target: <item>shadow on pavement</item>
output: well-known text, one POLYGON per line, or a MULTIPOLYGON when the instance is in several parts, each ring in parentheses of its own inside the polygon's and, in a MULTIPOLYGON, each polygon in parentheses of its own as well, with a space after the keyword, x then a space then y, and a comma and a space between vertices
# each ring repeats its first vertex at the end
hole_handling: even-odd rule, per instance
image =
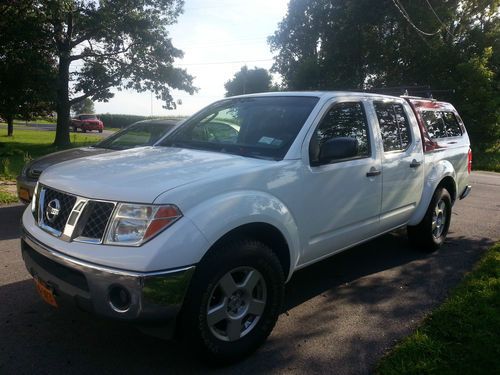
POLYGON ((20 230, 20 221, 26 205, 17 204, 13 205, 0 206, 0 240, 7 240, 19 238, 20 230))
MULTIPOLYGON (((296 273, 287 287, 286 310, 266 345, 254 355, 240 363, 217 371, 247 373, 279 371, 323 372, 327 369, 341 373, 366 373, 372 371, 367 365, 383 353, 372 350, 378 346, 383 347, 414 327, 413 321, 421 319, 426 312, 444 299, 450 287, 454 286, 491 243, 489 239, 451 238, 441 250, 433 254, 422 254, 409 248, 404 232, 395 232, 328 259, 296 273), (299 367, 287 368, 291 362, 299 367), (354 324, 352 316, 360 317, 354 324)), ((187 373, 213 371, 193 357, 191 351, 181 349, 179 345, 143 335, 128 325, 100 319, 74 309, 56 310, 44 304, 37 295, 30 279, 0 287, 0 373, 140 373, 187 373)), ((13 207, 10 216, 15 216, 20 207, 13 207)))

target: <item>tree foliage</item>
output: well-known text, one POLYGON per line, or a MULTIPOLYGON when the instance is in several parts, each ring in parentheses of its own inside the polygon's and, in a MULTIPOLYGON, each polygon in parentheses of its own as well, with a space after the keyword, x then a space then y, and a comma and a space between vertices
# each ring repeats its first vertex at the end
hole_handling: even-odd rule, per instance
POLYGON ((72 111, 75 115, 84 113, 87 114, 91 114, 95 113, 94 103, 91 99, 87 98, 84 99, 84 100, 74 103, 71 108, 72 111))
POLYGON ((55 61, 52 54, 47 51, 47 42, 42 35, 43 26, 36 17, 36 13, 26 4, 19 4, 5 3, 0 5, 0 115, 8 122, 8 136, 13 134, 13 118, 19 116, 25 119, 29 119, 34 116, 45 115, 49 113, 54 109, 55 95, 54 85, 55 81, 55 61))
POLYGON ((50 51, 57 57, 58 63, 57 96, 57 108, 58 118, 55 145, 64 145, 69 143, 69 118, 71 106, 88 98, 94 101, 106 101, 113 97, 112 88, 134 90, 139 92, 150 91, 165 102, 166 109, 176 107, 171 94, 173 88, 193 93, 192 77, 184 70, 174 66, 175 59, 183 57, 182 51, 174 47, 168 33, 168 26, 172 25, 182 11, 183 0, 107 0, 103 1, 83 0, 36 0, 31 2, 31 7, 37 14, 38 19, 43 23, 45 36, 50 43, 50 51))
POLYGON ((366 89, 381 87, 428 85, 436 92, 435 97, 452 101, 462 114, 474 142, 483 144, 498 141, 500 117, 500 49, 499 0, 380 0, 375 3, 371 0, 342 1, 338 0, 291 0, 286 15, 269 41, 272 51, 278 53, 272 70, 282 75, 285 86, 289 89, 366 89))
POLYGON ((263 92, 267 92, 272 90, 272 77, 266 69, 260 68, 248 69, 248 66, 243 66, 234 76, 233 78, 225 83, 226 97, 244 94, 263 92))

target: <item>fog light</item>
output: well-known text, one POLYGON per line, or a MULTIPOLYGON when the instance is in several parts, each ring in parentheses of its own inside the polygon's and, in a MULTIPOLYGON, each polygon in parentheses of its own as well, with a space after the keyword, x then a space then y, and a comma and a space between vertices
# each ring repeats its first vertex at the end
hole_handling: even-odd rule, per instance
POLYGON ((124 288, 120 286, 112 286, 109 292, 109 297, 110 303, 113 309, 118 312, 124 312, 128 310, 131 304, 131 300, 130 293, 124 288))

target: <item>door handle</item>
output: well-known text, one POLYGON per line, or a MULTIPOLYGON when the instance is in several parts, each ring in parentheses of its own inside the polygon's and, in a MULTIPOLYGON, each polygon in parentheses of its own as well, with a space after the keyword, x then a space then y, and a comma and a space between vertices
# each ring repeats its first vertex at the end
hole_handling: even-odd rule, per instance
POLYGON ((410 168, 418 168, 421 164, 421 162, 419 162, 416 160, 414 158, 410 164, 410 168))
POLYGON ((366 173, 367 178, 368 177, 372 177, 380 175, 382 172, 381 170, 377 170, 373 167, 372 167, 369 172, 366 173))

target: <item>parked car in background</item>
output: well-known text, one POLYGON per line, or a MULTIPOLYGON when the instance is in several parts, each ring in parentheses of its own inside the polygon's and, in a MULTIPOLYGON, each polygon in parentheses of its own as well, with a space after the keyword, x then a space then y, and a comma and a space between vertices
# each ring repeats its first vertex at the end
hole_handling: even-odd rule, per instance
POLYGON ((104 129, 104 124, 96 115, 92 114, 80 114, 75 117, 71 119, 71 126, 73 131, 76 132, 80 130, 84 132, 96 130, 100 133, 102 133, 104 129))
POLYGON ((114 151, 143 146, 148 146, 154 144, 168 134, 174 129, 176 122, 171 120, 148 120, 135 123, 92 146, 88 147, 75 148, 49 154, 34 160, 26 164, 21 173, 17 178, 17 191, 19 199, 25 203, 27 203, 31 200, 35 186, 41 173, 49 166, 65 161, 92 155, 107 153, 114 151))

